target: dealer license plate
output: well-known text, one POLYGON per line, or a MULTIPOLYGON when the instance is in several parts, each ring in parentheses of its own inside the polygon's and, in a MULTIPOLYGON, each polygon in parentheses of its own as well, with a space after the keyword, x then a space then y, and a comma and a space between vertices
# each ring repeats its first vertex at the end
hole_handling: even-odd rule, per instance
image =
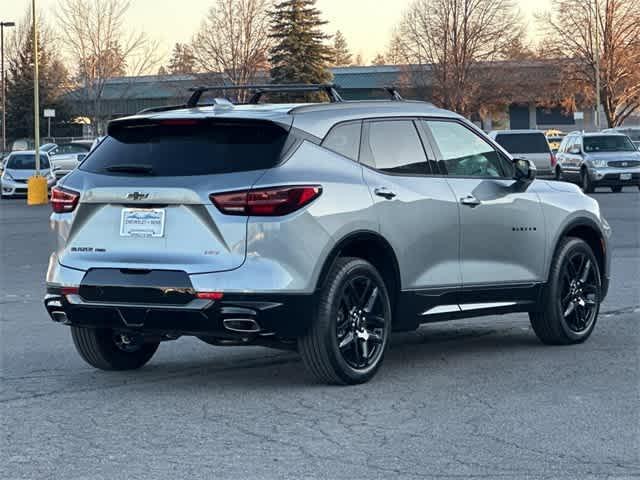
POLYGON ((120 235, 126 237, 163 237, 164 233, 165 217, 165 209, 146 209, 124 208, 122 210, 120 231, 120 235))

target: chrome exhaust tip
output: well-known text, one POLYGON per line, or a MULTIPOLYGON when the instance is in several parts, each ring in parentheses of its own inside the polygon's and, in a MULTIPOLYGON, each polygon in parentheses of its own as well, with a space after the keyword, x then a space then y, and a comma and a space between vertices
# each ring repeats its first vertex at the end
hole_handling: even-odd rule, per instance
POLYGON ((261 329, 260 325, 253 319, 233 318, 235 319, 224 319, 223 324, 226 329, 233 332, 240 333, 259 333, 261 329))
POLYGON ((58 323, 67 324, 69 323, 69 319, 64 311, 52 311, 50 314, 53 320, 54 321, 58 323))

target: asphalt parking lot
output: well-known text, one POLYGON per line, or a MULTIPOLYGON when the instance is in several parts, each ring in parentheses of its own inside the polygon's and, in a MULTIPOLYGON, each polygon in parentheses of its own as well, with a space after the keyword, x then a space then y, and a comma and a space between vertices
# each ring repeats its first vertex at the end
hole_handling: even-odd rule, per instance
POLYGON ((92 370, 76 354, 67 328, 50 322, 42 304, 45 267, 54 241, 48 229, 49 207, 27 207, 24 199, 0 202, 0 344, 1 354, 0 429, 0 479, 132 479, 385 478, 632 478, 640 475, 640 192, 627 188, 621 194, 595 193, 613 230, 613 281, 594 334, 583 346, 545 347, 537 341, 524 314, 424 326, 418 332, 396 335, 381 371, 369 384, 355 387, 330 387, 314 383, 296 355, 256 347, 234 348, 213 347, 190 337, 164 344, 149 365, 138 372, 108 373, 92 370))

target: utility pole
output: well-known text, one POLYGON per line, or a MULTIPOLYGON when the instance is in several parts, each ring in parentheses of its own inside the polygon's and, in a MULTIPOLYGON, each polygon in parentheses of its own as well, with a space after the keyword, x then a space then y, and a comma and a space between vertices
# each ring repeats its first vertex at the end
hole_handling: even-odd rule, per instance
POLYGON ((5 82, 4 59, 4 28, 16 26, 14 22, 6 22, 0 21, 0 68, 1 84, 2 106, 2 150, 4 153, 7 149, 6 142, 6 89, 5 82))

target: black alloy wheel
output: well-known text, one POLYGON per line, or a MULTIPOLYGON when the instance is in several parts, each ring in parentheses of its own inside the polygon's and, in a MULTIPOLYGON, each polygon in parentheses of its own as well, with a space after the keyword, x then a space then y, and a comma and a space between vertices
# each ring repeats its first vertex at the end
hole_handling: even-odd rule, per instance
POLYGON ((365 369, 376 363, 381 354, 386 331, 385 307, 380 297, 381 286, 373 277, 361 275, 353 278, 344 285, 337 316, 336 329, 337 342, 342 356, 347 363, 355 369, 365 369))
POLYGON ((306 367, 320 381, 331 384, 357 384, 365 382, 373 377, 382 363, 391 332, 392 320, 390 299, 385 282, 373 265, 363 259, 348 257, 344 257, 337 260, 331 269, 319 293, 316 315, 307 333, 298 340, 298 348, 306 367))
POLYGON ((584 251, 574 251, 565 262, 562 277, 562 283, 560 305, 566 325, 575 333, 581 333, 589 329, 595 320, 598 311, 599 279, 593 261, 584 251))
POLYGON ((529 313, 532 329, 543 343, 553 345, 564 345, 580 343, 588 339, 595 327, 600 307, 602 291, 602 280, 599 262, 590 246, 582 239, 569 237, 562 240, 553 259, 547 285, 544 287, 539 307, 529 313))

